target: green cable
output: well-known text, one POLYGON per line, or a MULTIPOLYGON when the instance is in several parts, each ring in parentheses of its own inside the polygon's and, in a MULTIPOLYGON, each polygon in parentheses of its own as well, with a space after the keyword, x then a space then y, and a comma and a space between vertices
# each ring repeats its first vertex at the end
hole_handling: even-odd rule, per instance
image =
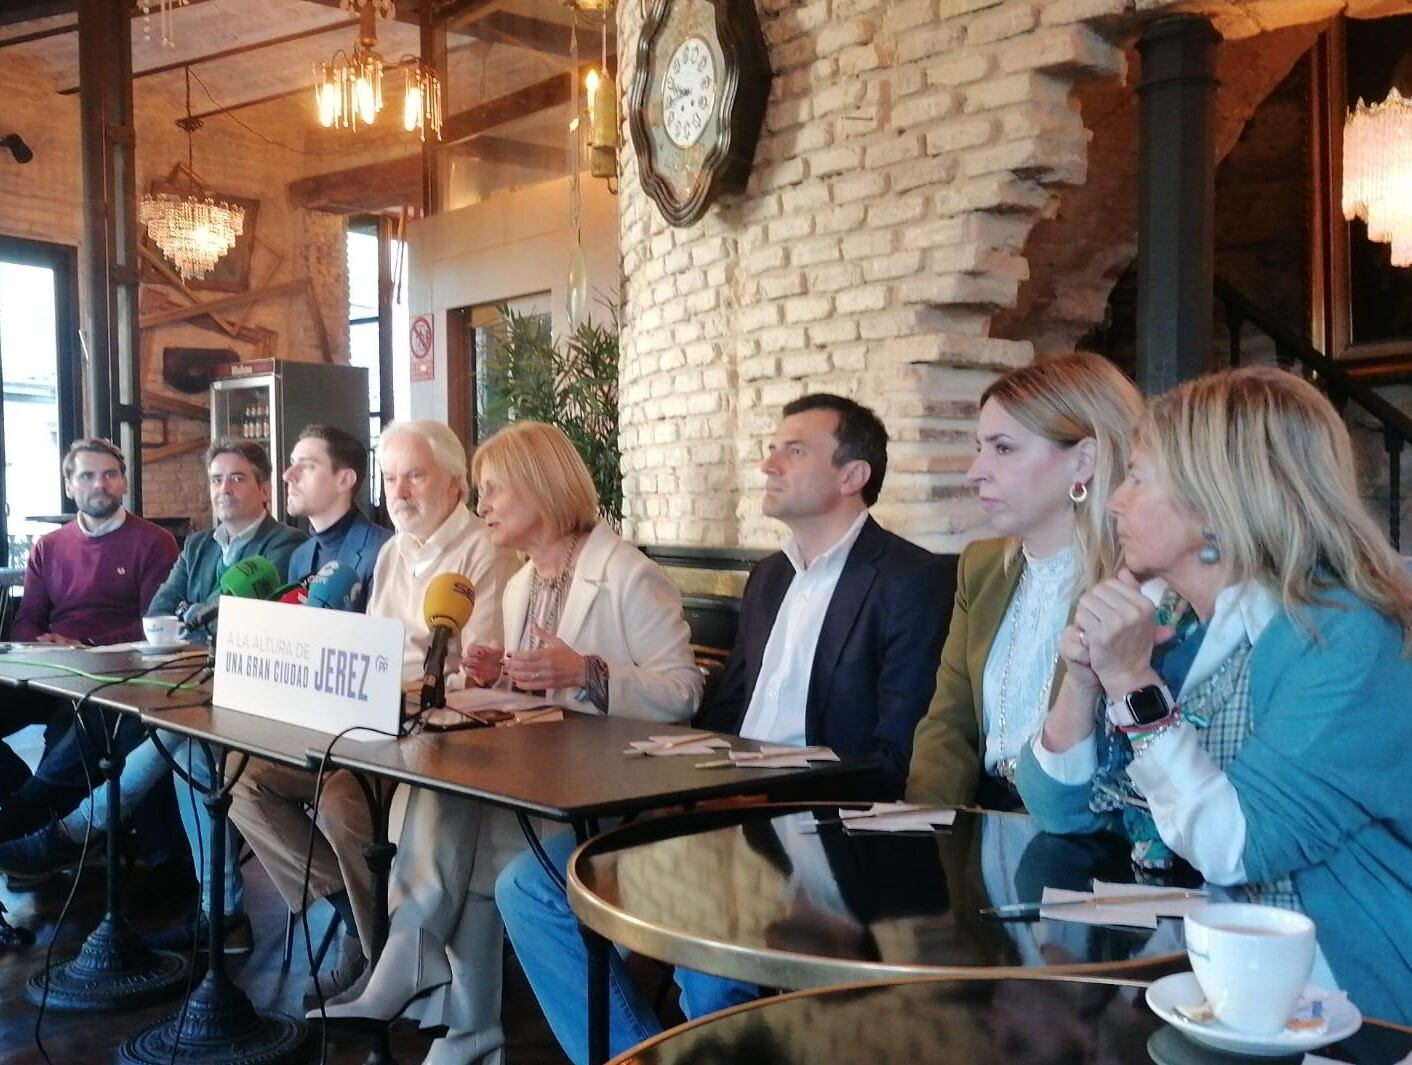
POLYGON ((79 668, 46 661, 29 659, 21 656, 11 655, 0 661, 0 667, 6 662, 50 668, 65 673, 106 684, 137 684, 165 688, 173 691, 198 688, 200 684, 194 684, 189 681, 179 682, 165 681, 142 676, 107 676, 88 672, 79 668))

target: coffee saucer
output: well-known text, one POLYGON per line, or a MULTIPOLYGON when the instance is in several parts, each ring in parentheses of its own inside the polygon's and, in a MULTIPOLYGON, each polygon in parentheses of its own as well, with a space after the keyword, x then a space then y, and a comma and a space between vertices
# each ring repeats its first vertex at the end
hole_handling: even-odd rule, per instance
POLYGON ((1178 1006, 1195 1006, 1205 1002, 1205 996, 1192 972, 1182 972, 1163 977, 1147 988, 1146 1001, 1155 1014, 1192 1041, 1229 1053, 1263 1057, 1274 1057, 1298 1054, 1343 1040, 1358 1031, 1362 1024, 1362 1015, 1346 996, 1309 984, 1302 995, 1305 1001, 1324 999, 1328 1010, 1328 1023, 1322 1031, 1294 1031, 1287 1029, 1271 1034, 1250 1034, 1234 1030, 1218 1020, 1202 1023, 1190 1020, 1178 1011, 1178 1006))
POLYGON ((194 649, 194 646, 181 641, 156 643, 149 641, 142 641, 134 644, 134 649, 139 655, 148 656, 171 654, 194 649))

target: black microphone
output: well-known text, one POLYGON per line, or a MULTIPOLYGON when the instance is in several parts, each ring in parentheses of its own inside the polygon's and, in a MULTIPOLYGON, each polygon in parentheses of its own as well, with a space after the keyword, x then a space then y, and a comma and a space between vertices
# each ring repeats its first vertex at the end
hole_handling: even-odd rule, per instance
POLYGON ((469 578, 457 573, 444 573, 432 578, 424 598, 424 618, 431 631, 431 642, 424 660, 420 707, 423 710, 445 706, 445 661, 450 637, 461 630, 469 620, 475 604, 474 588, 469 578))

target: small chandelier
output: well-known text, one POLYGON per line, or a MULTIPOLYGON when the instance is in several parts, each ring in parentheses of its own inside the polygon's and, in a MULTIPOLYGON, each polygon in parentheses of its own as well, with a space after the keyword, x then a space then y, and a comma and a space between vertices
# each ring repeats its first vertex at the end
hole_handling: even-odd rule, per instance
MULTIPOLYGON (((383 106, 382 85, 385 63, 377 49, 376 16, 389 17, 395 8, 388 0, 341 0, 343 8, 358 13, 360 20, 359 34, 351 54, 339 49, 328 62, 315 63, 315 100, 320 124, 326 128, 344 128, 352 130, 374 124, 383 106)), ((405 70, 403 124, 408 132, 417 131, 424 142, 429 128, 439 140, 442 122, 441 87, 437 74, 413 56, 404 56, 397 66, 405 70)))
POLYGON ((171 10, 178 6, 187 6, 190 0, 138 0, 138 6, 144 18, 144 40, 151 41, 151 15, 153 7, 159 8, 159 29, 161 46, 170 49, 175 48, 175 40, 172 30, 171 10))
POLYGON ((184 169, 190 192, 164 191, 145 194, 139 203, 139 221, 146 226, 150 237, 184 280, 202 279, 225 254, 229 252, 243 231, 245 212, 243 207, 213 199, 196 175, 193 165, 192 135, 203 123, 191 115, 190 94, 190 70, 186 68, 187 115, 176 124, 188 134, 188 163, 184 169))
POLYGON ((1368 238, 1374 242, 1391 244, 1391 264, 1398 267, 1412 266, 1412 98, 1405 97, 1394 87, 1383 102, 1369 106, 1361 98, 1347 116, 1344 131, 1342 208, 1346 219, 1362 218, 1367 226, 1368 238))

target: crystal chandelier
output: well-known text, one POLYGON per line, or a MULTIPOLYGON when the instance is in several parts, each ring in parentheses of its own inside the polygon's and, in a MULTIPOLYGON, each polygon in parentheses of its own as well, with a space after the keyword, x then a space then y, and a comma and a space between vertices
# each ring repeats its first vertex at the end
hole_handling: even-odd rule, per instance
POLYGON ((144 39, 150 41, 151 37, 151 13, 154 6, 159 9, 159 25, 161 46, 170 49, 175 47, 175 40, 172 31, 171 10, 178 6, 187 6, 190 0, 139 0, 138 6, 144 17, 144 39))
POLYGON ((1342 208, 1346 219, 1362 218, 1367 226, 1368 238, 1374 242, 1391 244, 1391 264, 1398 267, 1412 266, 1412 98, 1405 97, 1394 87, 1383 102, 1367 106, 1361 98, 1347 116, 1344 131, 1342 208))
POLYGON ((143 195, 139 207, 139 221, 146 226, 150 237, 184 280, 203 278, 232 247, 243 231, 245 212, 243 207, 213 199, 196 176, 192 163, 192 135, 203 123, 191 115, 190 94, 190 72, 187 68, 186 116, 176 122, 188 135, 188 161, 184 171, 191 191, 162 191, 143 195))
MULTIPOLYGON (((385 62, 377 50, 376 16, 389 17, 395 9, 388 0, 342 0, 343 8, 358 13, 360 20, 359 34, 351 54, 339 49, 329 61, 315 63, 315 100, 320 124, 326 128, 344 128, 352 130, 374 124, 383 106, 382 86, 385 62)), ((441 88, 438 76, 413 56, 404 56, 396 66, 404 70, 403 126, 409 132, 418 132, 424 142, 429 129, 439 140, 442 122, 441 88)))

